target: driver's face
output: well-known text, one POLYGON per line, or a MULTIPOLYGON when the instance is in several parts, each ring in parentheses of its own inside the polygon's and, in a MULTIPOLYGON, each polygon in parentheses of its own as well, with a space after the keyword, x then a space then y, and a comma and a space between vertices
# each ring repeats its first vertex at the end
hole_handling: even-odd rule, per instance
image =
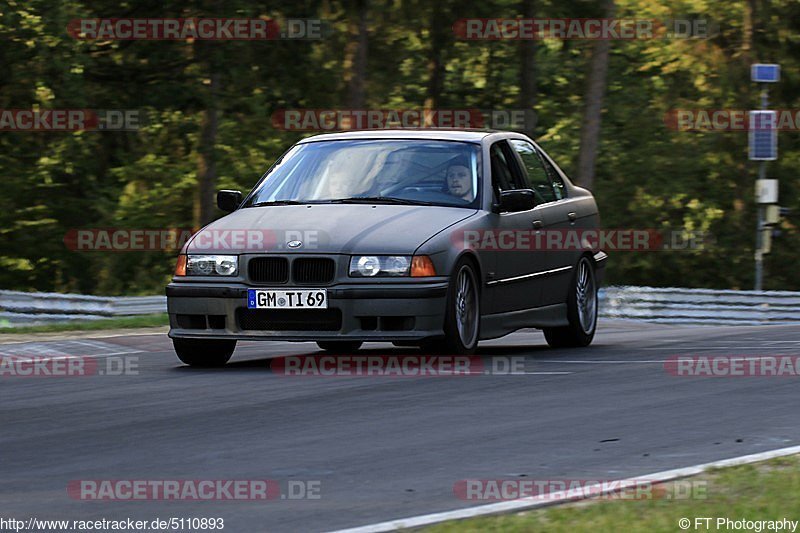
POLYGON ((446 175, 447 183, 449 191, 454 195, 467 200, 472 200, 471 179, 469 170, 466 166, 455 165, 448 168, 446 175))

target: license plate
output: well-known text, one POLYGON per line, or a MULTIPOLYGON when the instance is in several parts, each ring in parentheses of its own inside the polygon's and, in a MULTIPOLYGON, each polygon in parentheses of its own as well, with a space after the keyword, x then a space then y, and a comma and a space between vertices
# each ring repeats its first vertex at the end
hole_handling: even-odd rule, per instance
POLYGON ((278 290, 270 289, 248 289, 248 308, 253 309, 327 309, 327 293, 326 289, 300 289, 288 290, 282 289, 278 290))

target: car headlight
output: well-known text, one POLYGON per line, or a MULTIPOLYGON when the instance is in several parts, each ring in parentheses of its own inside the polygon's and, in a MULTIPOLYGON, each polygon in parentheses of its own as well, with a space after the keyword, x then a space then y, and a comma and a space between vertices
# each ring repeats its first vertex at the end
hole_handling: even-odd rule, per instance
POLYGON ((352 277, 385 277, 410 276, 411 256, 352 256, 350 261, 349 274, 352 277))
MULTIPOLYGON (((185 261, 185 276, 235 276, 238 272, 238 256, 232 255, 187 255, 185 261)), ((179 259, 179 266, 182 260, 179 259)), ((179 275, 177 269, 175 273, 179 275)))

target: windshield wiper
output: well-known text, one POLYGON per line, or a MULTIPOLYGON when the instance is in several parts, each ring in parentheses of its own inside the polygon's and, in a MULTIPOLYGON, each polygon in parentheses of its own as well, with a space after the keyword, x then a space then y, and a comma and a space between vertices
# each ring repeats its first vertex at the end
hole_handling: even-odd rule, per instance
POLYGON ((407 205, 436 205, 434 203, 418 200, 412 200, 392 197, 378 196, 357 196, 359 197, 354 197, 334 199, 330 200, 331 203, 381 203, 407 205))
POLYGON ((293 200, 275 200, 273 201, 265 201, 253 203, 246 206, 247 207, 273 206, 274 205, 303 205, 309 202, 304 202, 293 200))

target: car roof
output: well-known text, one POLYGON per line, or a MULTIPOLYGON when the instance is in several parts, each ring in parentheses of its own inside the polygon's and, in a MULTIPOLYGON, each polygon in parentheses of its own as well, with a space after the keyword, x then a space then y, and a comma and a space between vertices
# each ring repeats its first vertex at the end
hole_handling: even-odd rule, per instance
POLYGON ((428 128, 406 129, 377 129, 350 131, 315 135, 301 140, 299 144, 322 141, 345 140, 376 139, 406 139, 437 140, 471 142, 479 142, 486 137, 499 132, 495 130, 481 129, 462 129, 428 128))

